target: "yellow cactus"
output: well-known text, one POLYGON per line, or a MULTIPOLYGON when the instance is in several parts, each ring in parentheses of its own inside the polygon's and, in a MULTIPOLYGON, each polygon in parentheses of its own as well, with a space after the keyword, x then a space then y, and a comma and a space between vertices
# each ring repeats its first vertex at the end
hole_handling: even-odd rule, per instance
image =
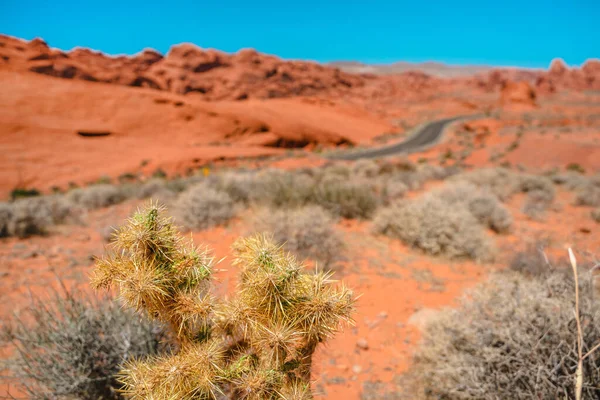
POLYGON ((132 399, 214 399, 224 392, 235 398, 262 399, 311 399, 310 372, 313 354, 318 344, 333 336, 343 322, 350 323, 355 299, 350 289, 334 285, 330 272, 306 273, 297 259, 263 234, 237 240, 233 247, 235 258, 234 263, 241 272, 236 295, 230 299, 218 299, 211 293, 211 281, 215 261, 207 250, 197 248, 181 237, 170 219, 164 216, 164 208, 151 204, 135 214, 116 234, 111 250, 104 258, 97 260, 91 283, 97 288, 116 286, 125 305, 169 325, 180 343, 177 354, 126 363, 120 375, 124 393, 132 399))

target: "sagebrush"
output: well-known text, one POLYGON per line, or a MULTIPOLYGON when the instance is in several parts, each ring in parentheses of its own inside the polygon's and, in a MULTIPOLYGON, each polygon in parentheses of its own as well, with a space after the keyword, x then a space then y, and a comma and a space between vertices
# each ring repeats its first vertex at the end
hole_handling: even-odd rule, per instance
POLYGON ((26 313, 7 324, 3 330, 1 340, 13 349, 13 356, 5 363, 23 392, 33 399, 118 399, 123 398, 118 391, 121 386, 116 377, 124 362, 135 358, 153 355, 167 348, 163 341, 167 334, 160 325, 134 315, 132 311, 124 309, 110 298, 96 299, 82 293, 70 292, 65 289, 52 295, 50 299, 35 299, 26 313))

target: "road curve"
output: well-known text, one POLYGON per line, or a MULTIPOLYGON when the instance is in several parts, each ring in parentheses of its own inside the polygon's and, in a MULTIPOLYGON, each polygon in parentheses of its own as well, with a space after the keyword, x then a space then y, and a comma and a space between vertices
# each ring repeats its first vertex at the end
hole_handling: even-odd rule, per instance
POLYGON ((422 127, 416 132, 404 141, 392 145, 350 152, 338 153, 330 155, 327 158, 343 160, 356 160, 364 158, 378 158, 403 153, 408 153, 420 150, 437 142, 442 135, 446 126, 455 121, 465 117, 453 117, 435 121, 428 123, 422 127))

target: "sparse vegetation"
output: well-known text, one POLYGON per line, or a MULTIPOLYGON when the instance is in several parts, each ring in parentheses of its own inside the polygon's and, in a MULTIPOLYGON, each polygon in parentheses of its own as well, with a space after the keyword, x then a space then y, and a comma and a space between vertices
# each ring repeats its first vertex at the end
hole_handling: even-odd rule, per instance
POLYGON ((105 207, 119 203, 125 200, 126 197, 122 190, 117 186, 109 184, 99 184, 81 188, 75 189, 68 193, 69 199, 75 203, 80 205, 89 210, 105 207))
POLYGON ((252 183, 254 187, 250 195, 251 199, 258 203, 268 205, 275 207, 295 207, 304 205, 308 203, 312 197, 315 183, 313 178, 305 174, 296 174, 292 172, 270 169, 256 174, 252 183))
POLYGON ((570 163, 566 166, 566 170, 568 171, 572 171, 581 174, 585 174, 585 170, 580 164, 576 163, 570 163))
POLYGON ((576 198, 576 204, 582 206, 589 206, 596 207, 600 206, 600 182, 596 182, 590 180, 582 187, 578 191, 576 198))
POLYGON ((449 203, 452 208, 463 207, 467 210, 482 224, 499 233, 504 233, 510 230, 513 221, 512 216, 506 207, 500 202, 496 196, 481 189, 470 183, 461 181, 447 184, 440 188, 432 191, 428 195, 437 197, 441 200, 449 203))
POLYGON ((235 205, 229 195, 225 192, 217 190, 207 185, 202 183, 191 187, 180 195, 174 206, 174 213, 183 226, 188 229, 206 229, 213 226, 225 223, 235 215, 235 205))
POLYGON ((368 218, 372 216, 379 204, 379 200, 374 191, 370 186, 364 182, 347 181, 336 179, 328 179, 320 182, 314 193, 314 200, 317 204, 326 209, 333 214, 345 218, 368 218))
POLYGON ((421 198, 408 201, 401 201, 379 211, 375 217, 373 223, 375 232, 398 238, 410 246, 418 248, 433 256, 445 256, 451 258, 470 258, 481 261, 489 261, 493 256, 493 246, 492 242, 476 219, 466 208, 453 205, 437 196, 422 196, 421 198))
POLYGON ((321 272, 306 274, 295 258, 265 236, 259 235, 239 240, 234 246, 236 264, 240 270, 237 294, 233 299, 219 301, 211 294, 210 283, 214 261, 207 252, 198 249, 178 235, 172 223, 164 217, 162 209, 150 206, 136 213, 117 233, 113 252, 97 262, 92 281, 96 288, 107 288, 117 284, 121 298, 126 306, 160 320, 171 327, 180 344, 179 352, 154 358, 128 361, 119 374, 126 395, 132 398, 186 399, 193 398, 217 399, 225 392, 235 398, 267 399, 274 398, 312 398, 310 387, 312 356, 317 346, 335 334, 343 321, 351 321, 354 298, 347 288, 334 286, 329 273, 321 272))
POLYGON ((256 231, 272 233, 275 241, 283 244, 284 248, 302 259, 308 258, 316 261, 325 266, 329 266, 340 258, 343 248, 343 241, 341 235, 335 230, 333 218, 320 207, 312 205, 292 210, 264 210, 257 215, 255 225, 256 231))
POLYGON ((41 196, 41 192, 34 188, 29 189, 25 188, 16 188, 11 191, 11 192, 10 196, 11 200, 16 200, 22 198, 41 196))
MULTIPOLYGON (((575 399, 575 372, 578 364, 577 347, 577 334, 573 311, 574 281, 571 276, 560 272, 552 272, 524 279, 522 275, 514 272, 494 275, 487 283, 481 285, 466 298, 459 309, 446 311, 425 329, 422 343, 415 357, 415 367, 411 375, 416 377, 426 399, 555 399, 562 398, 575 399)), ((600 341, 600 321, 594 317, 597 313, 593 298, 593 286, 583 274, 580 279, 580 308, 582 317, 584 354, 600 341)), ((599 398, 600 394, 600 357, 593 352, 583 360, 583 399, 599 398)))
POLYGON ((600 223, 600 208, 595 208, 597 209, 592 210, 591 215, 592 219, 597 222, 600 223))
POLYGON ((157 354, 164 345, 162 343, 165 333, 159 325, 137 316, 109 299, 94 299, 81 293, 69 293, 65 289, 63 293, 57 293, 50 299, 35 299, 26 313, 5 326, 1 338, 4 344, 12 345, 15 354, 6 363, 23 392, 33 399, 122 399, 118 391, 121 386, 116 377, 124 361, 157 354))

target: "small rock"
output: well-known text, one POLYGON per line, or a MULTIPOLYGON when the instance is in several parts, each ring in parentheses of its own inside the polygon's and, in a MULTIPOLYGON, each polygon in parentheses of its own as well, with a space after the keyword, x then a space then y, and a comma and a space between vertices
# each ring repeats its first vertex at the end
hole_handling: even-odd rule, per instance
POLYGON ((357 347, 362 350, 368 350, 369 348, 369 346, 367 340, 364 338, 362 338, 358 340, 356 344, 357 347))
POLYGON ((358 374, 362 371, 362 367, 359 365, 354 365, 352 368, 353 373, 358 374))
POLYGON ((384 319, 388 317, 388 313, 385 311, 383 311, 378 314, 378 316, 379 318, 384 319))

